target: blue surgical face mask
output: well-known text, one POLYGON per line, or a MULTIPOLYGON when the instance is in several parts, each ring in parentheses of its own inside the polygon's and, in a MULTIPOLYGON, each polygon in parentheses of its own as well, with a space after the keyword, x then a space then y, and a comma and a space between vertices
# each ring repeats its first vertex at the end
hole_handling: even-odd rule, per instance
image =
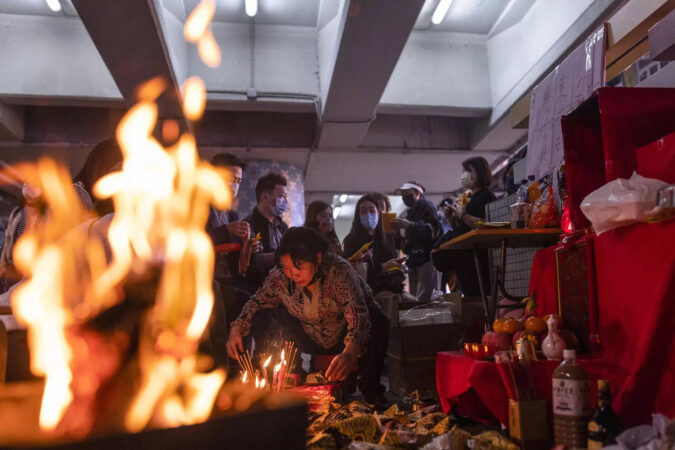
POLYGON ((367 213, 365 214, 360 214, 360 222, 362 226, 368 230, 374 230, 378 223, 378 213, 367 213))
POLYGON ((277 197, 276 200, 275 206, 271 207, 272 213, 276 216, 281 216, 286 211, 287 207, 287 199, 284 197, 277 197))

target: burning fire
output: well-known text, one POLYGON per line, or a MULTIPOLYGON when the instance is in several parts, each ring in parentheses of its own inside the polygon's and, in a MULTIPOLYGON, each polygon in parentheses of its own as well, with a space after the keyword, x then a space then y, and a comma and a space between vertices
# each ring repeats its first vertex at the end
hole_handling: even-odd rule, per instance
POLYGON ((32 227, 18 240, 14 250, 14 259, 17 269, 26 276, 26 281, 14 291, 12 300, 14 313, 19 321, 27 326, 31 353, 31 369, 33 373, 45 377, 45 387, 40 415, 40 425, 47 429, 55 428, 72 398, 70 387, 72 375, 69 365, 72 357, 72 350, 68 344, 66 336, 66 327, 73 323, 79 297, 86 297, 86 292, 80 280, 95 277, 97 273, 96 257, 102 249, 93 242, 88 242, 83 233, 67 233, 89 218, 74 189, 67 170, 51 160, 43 159, 34 165, 22 165, 17 168, 29 185, 40 190, 43 200, 49 207, 49 216, 40 215, 32 227), (89 273, 76 271, 79 262, 74 252, 75 248, 86 248, 93 258, 88 268, 89 273))
POLYGON ((199 5, 195 8, 186 21, 184 29, 184 35, 187 41, 197 44, 199 54, 205 64, 211 67, 217 67, 221 61, 221 54, 218 46, 209 26, 215 12, 216 5, 214 0, 202 0, 199 5))
POLYGON ((269 378, 268 368, 272 360, 273 356, 269 355, 260 366, 260 371, 254 370, 250 355, 248 352, 239 355, 237 359, 243 371, 241 382, 245 384, 250 383, 257 389, 263 390, 267 389, 277 393, 286 387, 288 379, 291 373, 297 350, 292 342, 286 342, 280 353, 278 363, 273 367, 271 381, 269 378), (249 379, 249 373, 255 374, 255 378, 249 379))
MULTIPOLYGON (((168 427, 206 421, 225 376, 223 369, 199 374, 196 349, 210 318, 214 302, 211 286, 214 257, 212 244, 204 230, 210 204, 225 210, 230 204, 229 173, 199 160, 194 137, 188 133, 181 135, 173 146, 166 148, 154 137, 158 116, 156 100, 165 88, 165 82, 155 79, 139 88, 139 102, 130 109, 118 126, 117 137, 124 159, 121 170, 107 175, 95 183, 94 192, 98 198, 114 200, 115 212, 107 230, 106 241, 91 235, 87 221, 91 218, 80 202, 66 168, 48 159, 17 167, 29 186, 40 191, 46 210, 17 242, 14 252, 15 265, 26 279, 14 292, 12 303, 17 319, 28 328, 32 372, 46 378, 39 420, 42 430, 55 430, 80 391, 92 392, 100 385, 101 379, 86 379, 73 369, 76 352, 72 328, 80 326, 123 300, 122 288, 125 283, 156 268, 161 270, 156 297, 141 321, 138 356, 140 379, 124 417, 124 427, 130 431, 140 431, 151 421, 168 427), (106 242, 111 250, 107 257, 106 242)), ((191 42, 196 42, 204 62, 211 66, 220 64, 220 52, 208 25, 216 8, 214 0, 203 0, 185 24, 185 36, 191 42)), ((197 120, 203 113, 206 95, 203 81, 194 77, 187 80, 183 90, 184 114, 190 120, 197 120)))

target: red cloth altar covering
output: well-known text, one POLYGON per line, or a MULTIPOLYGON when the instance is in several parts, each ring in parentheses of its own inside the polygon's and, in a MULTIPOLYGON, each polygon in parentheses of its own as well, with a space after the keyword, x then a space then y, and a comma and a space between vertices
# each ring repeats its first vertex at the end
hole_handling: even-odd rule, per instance
MULTIPOLYGON (((442 408, 446 413, 456 404, 458 413, 485 422, 497 421, 508 426, 508 398, 495 362, 473 360, 458 352, 438 352, 436 362, 437 387, 442 408)), ((531 370, 537 394, 548 401, 549 410, 551 410, 552 384, 552 373, 561 361, 534 361, 531 366, 531 370)), ((580 358, 580 363, 588 373, 592 384, 599 378, 609 379, 613 386, 623 384, 625 375, 620 369, 604 360, 596 359, 584 359, 580 358)), ((593 390, 592 395, 598 395, 593 390)), ((594 396, 591 401, 597 401, 594 396)))
MULTIPOLYGON (((638 224, 620 228, 593 237, 599 318, 598 329, 603 352, 591 359, 579 359, 593 381, 603 377, 610 380, 614 397, 613 405, 625 427, 651 422, 651 414, 656 411, 675 418, 675 280, 675 220, 654 224, 638 224)), ((445 412, 457 403, 459 413, 485 422, 495 420, 507 424, 507 396, 497 369, 494 363, 474 360, 447 352, 438 354, 436 369, 438 393, 445 412)), ((538 251, 534 260, 530 288, 536 293, 537 315, 557 312, 554 246, 538 251)), ((532 369, 538 394, 550 400, 552 371, 560 362, 542 361, 534 364, 532 369)))
MULTIPOLYGON (((654 224, 635 224, 590 237, 594 254, 595 281, 598 316, 598 332, 603 351, 582 362, 592 381, 601 376, 610 380, 614 397, 613 405, 625 427, 651 422, 651 413, 656 412, 675 418, 675 260, 675 220, 654 224)), ((661 178, 672 183, 673 135, 675 128, 675 89, 617 88, 601 88, 575 110, 562 118, 562 125, 571 218, 578 230, 589 225, 579 206, 584 197, 607 182, 619 178, 629 178, 634 170, 644 176, 661 178)), ((456 404, 459 413, 482 421, 498 420, 507 425, 507 396, 494 363, 480 362, 448 353, 438 353, 436 369, 438 392, 444 411, 456 404)), ((535 294, 538 315, 558 312, 554 246, 538 251, 534 257, 529 292, 535 294)), ((558 362, 543 361, 534 364, 532 369, 538 394, 551 400, 551 374, 558 362)))
POLYGON ((666 136, 636 150, 636 169, 639 174, 648 178, 655 178, 672 184, 675 183, 675 131, 666 136))
MULTIPOLYGON (((598 331, 603 348, 602 359, 619 367, 627 376, 622 386, 613 386, 615 408, 629 424, 650 423, 650 412, 659 412, 675 418, 675 299, 675 220, 654 224, 637 224, 612 230, 592 238, 595 255, 598 311, 598 331)), ((530 293, 535 293, 537 304, 537 316, 557 312, 554 246, 538 251, 534 259, 530 284, 530 293)))
MULTIPOLYGON (((595 91, 593 95, 570 113, 562 118, 562 129, 569 199, 571 204, 570 217, 575 228, 579 230, 589 226, 589 222, 581 211, 579 206, 584 198, 590 193, 608 182, 618 178, 629 178, 638 167, 636 160, 636 150, 653 142, 675 131, 675 88, 624 88, 604 87, 595 91)), ((649 161, 656 161, 659 156, 653 149, 647 149, 639 154, 641 165, 649 161)))

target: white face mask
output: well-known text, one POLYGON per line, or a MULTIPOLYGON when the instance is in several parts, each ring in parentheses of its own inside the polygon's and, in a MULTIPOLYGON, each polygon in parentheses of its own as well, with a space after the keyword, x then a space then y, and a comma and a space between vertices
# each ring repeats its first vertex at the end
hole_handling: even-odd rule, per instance
POLYGON ((475 185, 477 179, 475 174, 471 172, 467 171, 463 171, 461 175, 461 182, 464 187, 468 189, 472 189, 475 185))
POLYGON ((238 195, 238 191, 239 189, 240 183, 232 183, 231 186, 232 192, 232 196, 235 197, 238 195))

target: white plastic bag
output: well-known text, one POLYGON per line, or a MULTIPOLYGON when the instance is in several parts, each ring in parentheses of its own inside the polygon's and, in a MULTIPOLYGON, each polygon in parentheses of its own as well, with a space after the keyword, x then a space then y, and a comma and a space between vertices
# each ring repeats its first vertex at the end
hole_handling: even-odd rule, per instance
POLYGON ((405 311, 400 312, 399 319, 400 326, 410 326, 436 324, 456 323, 459 320, 456 316, 453 310, 453 305, 447 302, 429 302, 405 311))
POLYGON ((643 177, 634 172, 630 179, 615 179, 592 192, 581 202, 581 210, 591 222, 595 231, 598 235, 609 230, 634 223, 643 222, 649 217, 649 213, 656 205, 658 190, 668 185, 663 181, 643 177))

